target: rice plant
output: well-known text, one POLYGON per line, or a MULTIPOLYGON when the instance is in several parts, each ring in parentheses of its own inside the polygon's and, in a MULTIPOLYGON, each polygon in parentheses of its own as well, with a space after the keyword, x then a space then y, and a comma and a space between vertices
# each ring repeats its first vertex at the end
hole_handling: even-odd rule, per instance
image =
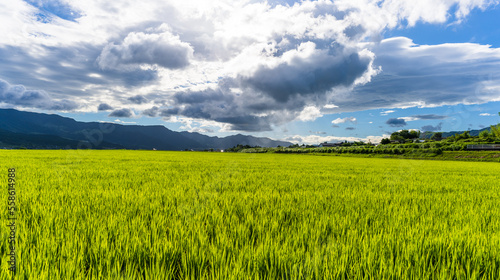
MULTIPOLYGON (((7 169, 14 166, 17 171, 17 279, 404 279, 495 279, 500 277, 500 193, 499 163, 434 161, 304 155, 137 151, 7 151, 0 152, 0 179, 7 184, 7 169)), ((0 232, 1 279, 9 279, 12 274, 8 269, 8 229, 5 225, 0 232)), ((0 195, 6 206, 8 193, 4 191, 0 195)))

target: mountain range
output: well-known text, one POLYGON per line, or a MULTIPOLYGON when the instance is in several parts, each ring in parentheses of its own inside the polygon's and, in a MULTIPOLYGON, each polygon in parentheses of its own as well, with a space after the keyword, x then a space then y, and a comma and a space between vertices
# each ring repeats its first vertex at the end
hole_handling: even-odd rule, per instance
POLYGON ((240 144, 245 145, 267 147, 288 146, 293 143, 282 141, 276 141, 268 138, 243 135, 239 134, 225 137, 211 137, 199 133, 183 132, 176 132, 160 125, 147 126, 137 125, 124 125, 112 123, 90 122, 80 122, 73 119, 53 114, 49 114, 21 111, 13 109, 0 109, 0 147, 17 148, 21 147, 39 149, 131 149, 184 150, 188 149, 197 150, 205 150, 209 149, 220 150, 229 148, 240 144))
MULTIPOLYGON (((469 130, 469 134, 472 136, 477 136, 483 131, 491 131, 491 127, 487 127, 479 130, 469 130)), ((442 132, 442 138, 445 138, 456 135, 457 134, 461 134, 465 131, 452 131, 448 132, 442 132)), ((430 139, 435 132, 425 132, 421 134, 420 138, 426 139, 430 139)))

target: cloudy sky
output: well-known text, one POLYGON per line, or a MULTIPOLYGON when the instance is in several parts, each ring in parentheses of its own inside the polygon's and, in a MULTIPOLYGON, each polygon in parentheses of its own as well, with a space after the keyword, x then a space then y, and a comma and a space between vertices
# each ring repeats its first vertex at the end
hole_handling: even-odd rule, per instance
POLYGON ((59 114, 81 121, 102 121, 140 125, 160 124, 177 131, 184 130, 219 136, 241 133, 303 143, 360 139, 376 141, 381 137, 401 129, 418 129, 424 131, 441 131, 477 129, 499 122, 500 97, 500 0, 341 0, 337 1, 247 0, 151 0, 81 1, 59 0, 8 0, 0 3, 0 107, 59 114))

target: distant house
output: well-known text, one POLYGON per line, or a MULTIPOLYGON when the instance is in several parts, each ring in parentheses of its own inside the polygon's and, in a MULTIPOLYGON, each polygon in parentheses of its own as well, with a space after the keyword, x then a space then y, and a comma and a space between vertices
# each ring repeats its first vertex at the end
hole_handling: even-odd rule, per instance
POLYGON ((318 146, 321 147, 338 147, 342 145, 342 143, 329 143, 326 142, 322 143, 318 146))

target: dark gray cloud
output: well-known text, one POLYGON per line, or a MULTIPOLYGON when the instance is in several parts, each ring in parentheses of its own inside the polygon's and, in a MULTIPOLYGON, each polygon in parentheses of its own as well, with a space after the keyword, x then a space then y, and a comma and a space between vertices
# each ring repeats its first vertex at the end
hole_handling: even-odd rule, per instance
POLYGON ((35 108, 48 110, 67 111, 78 108, 78 106, 75 102, 64 99, 60 100, 57 100, 53 98, 46 92, 42 90, 31 90, 27 89, 22 85, 11 85, 6 81, 0 79, 0 103, 5 103, 14 106, 18 106, 30 108, 35 108))
POLYGON ((128 98, 128 100, 135 104, 141 104, 149 102, 147 101, 149 100, 145 97, 141 95, 138 95, 128 98))
POLYGON ((281 121, 279 114, 283 112, 287 108, 272 99, 269 99, 265 109, 273 108, 279 112, 269 114, 267 110, 262 110, 261 106, 263 97, 260 93, 256 93, 252 91, 247 91, 240 94, 236 94, 227 89, 228 80, 220 83, 218 88, 195 92, 184 92, 176 94, 173 99, 175 103, 172 108, 161 110, 160 116, 168 117, 174 115, 180 115, 191 118, 211 120, 228 124, 232 130, 253 131, 271 131, 271 124, 275 124, 281 121))
POLYGON ((308 95, 325 93, 335 87, 340 86, 349 86, 358 78, 363 75, 368 68, 371 61, 369 58, 362 58, 356 52, 344 57, 335 57, 318 50, 318 53, 309 58, 297 58, 290 62, 283 63, 273 68, 262 66, 250 77, 240 77, 241 83, 244 87, 248 87, 271 97, 278 102, 282 103, 286 102, 295 95, 308 95))
POLYGON ((119 109, 114 111, 109 114, 109 117, 116 117, 125 118, 129 118, 133 116, 133 114, 132 110, 127 108, 122 108, 124 109, 119 109))
POLYGON ((98 110, 99 111, 106 111, 111 110, 114 108, 109 105, 105 103, 101 103, 100 105, 99 103, 98 110))
POLYGON ((229 124, 231 130, 254 131, 267 131, 271 130, 271 124, 278 122, 276 115, 258 115, 257 110, 248 108, 248 105, 259 101, 258 97, 251 98, 248 91, 241 94, 231 92, 230 87, 236 84, 234 80, 230 79, 222 79, 216 89, 209 89, 201 91, 194 91, 180 92, 174 95, 172 100, 175 104, 170 104, 171 108, 162 108, 158 110, 159 115, 165 117, 170 117, 176 115, 197 119, 212 120, 218 122, 229 124))
MULTIPOLYGON (((142 114, 151 117, 155 117, 159 116, 164 117, 170 117, 176 115, 177 115, 182 111, 178 108, 160 108, 156 106, 154 106, 150 108, 142 111, 142 114)), ((186 112, 185 115, 189 115, 189 112, 186 112)), ((196 115, 196 114, 197 113, 193 114, 196 115)))
POLYGON ((207 105, 199 104, 195 104, 186 107, 181 110, 180 110, 179 114, 192 118, 201 119, 212 119, 212 114, 208 104, 207 105))
POLYGON ((159 108, 157 106, 153 106, 152 108, 144 110, 142 112, 143 115, 151 117, 155 117, 158 116, 159 110, 159 108))
POLYGON ((403 127, 407 125, 406 121, 403 119, 395 118, 391 118, 385 122, 392 127, 403 127))
POLYGON ((170 108, 168 109, 164 109, 160 110, 160 116, 164 117, 168 117, 179 114, 182 111, 178 108, 170 108))
POLYGON ((345 130, 347 130, 352 131, 357 129, 354 127, 346 127, 345 130))
POLYGON ((194 91, 180 92, 175 94, 174 98, 176 102, 184 104, 200 104, 210 102, 219 102, 222 104, 229 104, 234 101, 235 96, 230 92, 229 87, 235 83, 232 79, 225 79, 220 82, 217 89, 208 89, 201 91, 194 91))
MULTIPOLYGON (((174 95, 172 107, 179 110, 170 113, 176 113, 186 117, 212 120, 229 124, 233 130, 256 131, 264 131, 271 130, 272 125, 278 125, 297 118, 302 110, 308 106, 316 106, 321 108, 326 100, 328 92, 337 87, 347 87, 351 85, 367 71, 370 66, 371 60, 370 56, 362 56, 355 52, 350 52, 341 46, 308 42, 297 47, 285 56, 283 51, 278 57, 282 62, 273 67, 267 66, 260 66, 250 75, 245 76, 241 75, 234 78, 224 78, 220 80, 217 87, 199 91, 191 91, 179 92, 174 95)), ((167 116, 166 111, 161 114, 167 116)))
POLYGON ((440 120, 448 118, 448 116, 439 115, 433 114, 428 114, 424 115, 412 115, 411 118, 414 118, 420 120, 440 120))
POLYGON ((424 126, 420 129, 423 131, 441 131, 442 127, 442 123, 439 123, 439 124, 435 126, 429 125, 424 126))
POLYGON ((86 98, 95 94, 99 94, 99 90, 103 89, 117 95, 121 92, 113 92, 110 88, 118 85, 133 88, 148 83, 152 84, 158 77, 157 71, 153 69, 132 69, 127 72, 112 69, 104 70, 100 69, 95 60, 99 55, 101 47, 82 44, 83 45, 70 48, 40 47, 42 55, 35 55, 21 48, 7 47, 0 47, 0 77, 14 84, 21 84, 27 87, 42 89, 49 93, 55 98, 74 100, 79 97, 86 98), (92 91, 84 91, 83 89, 90 85, 94 86, 92 91), (31 71, 34 69, 43 69, 43 71, 31 71))

